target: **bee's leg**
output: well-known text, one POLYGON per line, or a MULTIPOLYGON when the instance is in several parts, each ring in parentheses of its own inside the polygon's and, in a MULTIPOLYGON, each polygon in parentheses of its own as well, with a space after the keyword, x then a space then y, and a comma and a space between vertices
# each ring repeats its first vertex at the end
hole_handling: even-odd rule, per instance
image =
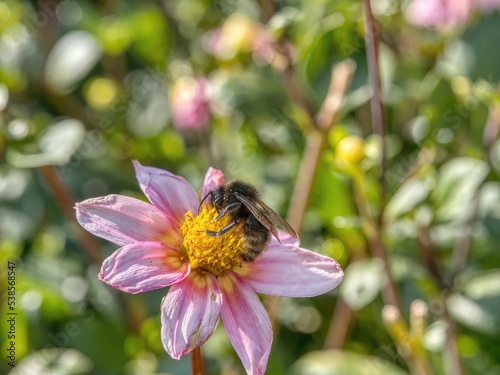
POLYGON ((207 235, 215 237, 219 237, 221 236, 230 230, 240 222, 237 220, 235 220, 223 228, 219 231, 213 231, 207 230, 206 233, 207 235))
POLYGON ((238 209, 241 205, 241 203, 237 202, 236 203, 232 203, 227 206, 222 210, 220 212, 214 221, 216 222, 221 219, 224 215, 230 212, 238 209))

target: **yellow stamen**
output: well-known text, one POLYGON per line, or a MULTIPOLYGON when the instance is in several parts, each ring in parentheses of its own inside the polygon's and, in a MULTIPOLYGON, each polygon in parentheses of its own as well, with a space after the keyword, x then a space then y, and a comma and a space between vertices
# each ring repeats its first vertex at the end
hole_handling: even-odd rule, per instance
POLYGON ((245 238, 242 233, 240 224, 220 236, 211 236, 206 233, 207 230, 217 232, 228 225, 232 221, 228 214, 223 217, 219 221, 215 222, 218 213, 212 204, 207 207, 203 204, 201 211, 196 217, 190 211, 186 213, 184 222, 181 228, 183 239, 182 247, 189 257, 189 261, 192 269, 199 268, 210 272, 216 276, 225 271, 241 265, 241 255, 243 251, 245 238))

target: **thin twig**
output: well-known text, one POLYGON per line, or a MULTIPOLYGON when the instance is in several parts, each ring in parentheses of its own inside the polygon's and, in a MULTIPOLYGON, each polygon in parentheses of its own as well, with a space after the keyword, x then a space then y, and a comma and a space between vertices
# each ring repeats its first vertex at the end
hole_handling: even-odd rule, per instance
POLYGON ((339 298, 335 306, 335 307, 331 323, 324 344, 324 348, 341 348, 344 344, 347 339, 352 327, 352 323, 354 322, 354 312, 343 300, 339 298))
POLYGON ((276 11, 276 6, 274 0, 258 0, 259 6, 260 4, 261 12, 262 16, 265 22, 269 21, 275 13, 276 11))
POLYGON ((356 206, 358 210, 359 215, 364 223, 363 228, 366 239, 372 252, 373 257, 378 258, 382 264, 385 277, 387 281, 382 291, 382 297, 385 304, 396 306, 399 310, 403 310, 397 293, 397 289, 392 274, 386 250, 383 242, 382 235, 384 232, 384 222, 376 218, 372 213, 370 209, 370 202, 368 201, 365 183, 365 178, 360 168, 353 176, 354 185, 353 189, 356 206))
POLYGON ((308 133, 306 141, 306 146, 297 177, 288 212, 287 219, 296 230, 300 231, 315 177, 328 132, 334 125, 337 117, 342 105, 342 102, 355 70, 355 63, 351 60, 345 60, 332 68, 332 72, 329 90, 321 108, 315 120, 315 128, 308 133))
POLYGON ((62 181, 54 166, 44 166, 37 168, 51 189, 55 198, 68 220, 76 224, 74 228, 75 233, 90 263, 99 264, 101 260, 99 245, 93 236, 82 228, 77 222, 74 209, 74 204, 75 202, 69 190, 62 181))
MULTIPOLYGON (((382 171, 380 180, 382 204, 383 206, 385 199, 386 182, 385 180, 386 162, 385 141, 384 143, 385 129, 385 124, 383 107, 381 95, 381 84, 378 54, 378 43, 371 6, 370 0, 363 0, 365 20, 365 39, 370 80, 372 92, 371 102, 371 111, 373 131, 381 137, 381 161, 382 171)), ((370 227, 366 234, 374 255, 381 260, 388 278, 388 282, 382 293, 385 298, 385 303, 397 306, 401 311, 401 307, 397 295, 397 289, 392 279, 386 251, 380 234, 383 233, 383 223, 380 218, 372 220, 371 216, 368 211, 368 202, 364 202, 364 198, 360 196, 362 209, 366 204, 365 210, 365 218, 373 222, 373 228, 370 227)))
POLYGON ((293 102, 307 114, 311 123, 314 123, 314 111, 310 102, 304 94, 300 89, 296 78, 294 66, 293 59, 285 45, 282 49, 283 49, 283 53, 287 61, 286 67, 283 74, 283 83, 288 95, 293 102))
MULTIPOLYGON (((354 312, 348 304, 340 297, 337 301, 335 308, 333 312, 330 325, 323 346, 325 348, 342 348, 347 340, 351 331, 351 329, 354 323, 355 316, 354 312)), ((357 260, 366 258, 367 256, 364 250, 360 248, 354 248, 350 250, 352 255, 350 258, 347 265, 357 260)))
POLYGON ((425 227, 420 229, 419 234, 418 240, 422 261, 429 271, 434 278, 440 289, 444 289, 445 285, 443 281, 443 277, 439 263, 435 256, 437 252, 432 243, 430 229, 431 228, 425 227))
POLYGON ((446 373, 456 375, 463 375, 465 374, 460 354, 458 349, 457 340, 457 326, 455 321, 449 316, 447 308, 445 302, 445 319, 447 324, 446 341, 445 351, 444 353, 448 360, 446 362, 449 368, 445 368, 446 373))
POLYGON ((346 92, 350 84, 356 68, 355 60, 347 59, 336 65, 332 69, 332 70, 328 92, 324 100, 316 118, 316 127, 322 131, 328 131, 334 124, 343 104, 346 92))
POLYGON ((382 261, 383 269, 385 276, 387 281, 385 286, 382 290, 382 297, 385 304, 390 304, 401 308, 401 303, 398 296, 397 292, 397 288, 393 278, 386 250, 383 244, 381 236, 379 230, 375 230, 374 235, 370 236, 368 240, 374 256, 382 261))
MULTIPOLYGON (((474 227, 476 223, 478 213, 480 204, 479 194, 471 202, 472 209, 471 207, 472 214, 465 224, 461 232, 462 236, 455 242, 451 260, 450 273, 447 282, 448 286, 453 284, 453 279, 461 272, 465 269, 469 253, 473 239, 474 227)), ((478 187, 479 192, 483 184, 478 187)))
POLYGON ((378 40, 373 17, 370 0, 363 0, 365 20, 365 40, 369 73, 372 95, 370 103, 371 107, 371 112, 373 132, 381 137, 381 161, 382 171, 380 180, 382 201, 384 201, 386 188, 385 173, 387 169, 385 143, 384 139, 385 135, 385 125, 384 112, 381 95, 381 84, 379 63, 378 40))
MULTIPOLYGON (((446 304, 446 300, 450 293, 450 289, 452 284, 452 280, 445 280, 436 257, 437 252, 431 240, 429 228, 422 228, 419 234, 418 241, 424 263, 431 274, 434 278, 437 285, 442 292, 442 297, 444 300, 443 307, 443 311, 440 317, 446 321, 447 327, 445 355, 445 362, 448 366, 446 372, 451 374, 462 375, 464 374, 461 360, 456 341, 456 323, 449 315, 446 304)), ((454 258, 457 249, 455 247, 454 258)), ((466 232, 465 236, 469 235, 466 232)), ((466 245, 468 247, 470 243, 466 245)))
POLYGON ((431 368, 428 363, 421 354, 422 349, 420 341, 417 345, 416 341, 411 339, 411 334, 406 321, 403 317, 400 310, 395 306, 387 303, 382 310, 382 317, 389 333, 398 347, 398 351, 407 364, 412 375, 432 375, 431 368))
MULTIPOLYGON (((385 204, 387 185, 386 176, 387 166, 385 140, 385 124, 381 85, 377 34, 373 17, 370 0, 363 0, 365 25, 365 40, 372 95, 370 100, 373 133, 380 136, 380 155, 381 172, 379 180, 380 186, 381 205, 382 209, 378 217, 374 217, 370 211, 366 195, 357 190, 363 187, 361 182, 355 178, 355 186, 359 185, 355 190, 358 206, 365 222, 365 234, 372 250, 373 256, 381 260, 387 280, 386 286, 382 289, 382 297, 385 305, 384 310, 389 319, 384 319, 388 322, 392 321, 389 316, 393 315, 392 322, 402 329, 408 325, 401 314, 402 308, 397 292, 397 288, 393 279, 387 254, 382 237, 384 231, 383 208, 385 204), (394 312, 393 314, 387 314, 387 311, 394 312)), ((416 374, 427 374, 430 367, 418 353, 414 353, 410 347, 406 348, 405 341, 394 339, 401 352, 407 352, 404 358, 409 368, 416 374)), ((393 325, 389 324, 388 328, 391 333, 393 325)))
POLYGON ((325 142, 325 137, 318 130, 312 130, 307 136, 306 141, 306 145, 299 169, 290 204, 287 215, 287 220, 293 228, 300 232, 310 195, 322 152, 325 142))

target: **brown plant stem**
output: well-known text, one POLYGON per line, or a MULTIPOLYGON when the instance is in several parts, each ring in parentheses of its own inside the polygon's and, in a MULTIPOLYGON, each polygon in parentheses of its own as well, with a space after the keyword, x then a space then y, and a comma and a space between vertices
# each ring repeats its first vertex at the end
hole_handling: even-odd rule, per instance
POLYGON ((287 220, 299 233, 302 226, 304 216, 307 206, 319 163, 320 158, 325 144, 325 136, 320 131, 312 130, 307 136, 305 150, 299 167, 298 174, 294 188, 290 204, 287 215, 287 220))
POLYGON ((261 9, 261 13, 263 18, 265 22, 269 21, 275 13, 276 11, 276 5, 274 1, 275 0, 258 0, 259 5, 261 9))
POLYGON ((446 363, 448 364, 448 368, 445 368, 446 373, 456 375, 463 375, 465 374, 462 362, 457 343, 457 326, 455 321, 450 317, 446 308, 446 300, 445 303, 445 319, 447 324, 446 339, 446 343, 445 350, 444 354, 447 359, 446 363))
POLYGON ((316 118, 315 123, 315 127, 307 134, 305 151, 299 169, 287 216, 287 219, 296 230, 300 232, 305 212, 319 164, 322 152, 326 143, 328 133, 335 123, 336 118, 341 108, 343 99, 351 80, 355 70, 355 63, 351 60, 345 60, 332 68, 331 78, 328 93, 316 118))
POLYGON ((401 304, 397 292, 397 288, 393 278, 391 270, 388 259, 387 253, 382 241, 379 231, 381 229, 376 229, 374 234, 368 238, 374 256, 382 261, 383 269, 385 275, 387 280, 387 284, 382 290, 382 295, 385 304, 390 304, 401 307, 401 304))
MULTIPOLYGON (((354 324, 355 315, 353 310, 347 305, 343 299, 339 297, 335 306, 332 316, 330 325, 323 346, 325 348, 342 348, 347 340, 354 324)), ((367 258, 364 249, 359 248, 355 248, 351 250, 352 254, 347 265, 352 262, 357 260, 367 258)))
POLYGON ((436 250, 432 244, 430 228, 426 227, 422 229, 421 227, 418 239, 421 257, 424 264, 434 278, 440 289, 444 289, 445 287, 443 280, 443 276, 441 270, 438 260, 436 258, 436 250))
POLYGON ((385 138, 385 125, 384 112, 381 95, 381 84, 379 62, 378 40, 373 17, 370 0, 363 0, 365 23, 365 39, 368 67, 372 94, 370 102, 373 132, 381 137, 381 161, 382 171, 380 179, 382 201, 384 201, 386 188, 385 173, 387 169, 386 154, 384 136, 385 138))
MULTIPOLYGON (((457 344, 457 338, 456 334, 457 328, 455 321, 450 316, 446 305, 446 301, 450 293, 450 290, 453 280, 449 279, 445 280, 436 257, 437 250, 431 241, 429 228, 422 228, 418 238, 419 245, 424 263, 435 280, 442 294, 443 302, 443 311, 440 318, 445 320, 447 324, 446 344, 445 351, 445 363, 449 366, 445 372, 456 375, 463 375, 464 371, 457 344)), ((453 258, 457 250, 455 247, 453 258)), ((468 237, 468 232, 463 235, 468 237)), ((469 242, 466 246, 470 246, 469 242)))
POLYGON ((80 226, 77 222, 74 209, 74 204, 75 202, 69 190, 62 181, 54 166, 43 166, 38 168, 38 170, 52 191, 55 198, 68 220, 75 224, 73 227, 77 238, 83 249, 90 263, 98 264, 101 260, 99 245, 93 236, 82 228, 80 226))
POLYGON ((373 133, 380 136, 380 158, 381 172, 379 180, 380 185, 381 209, 377 217, 371 214, 368 200, 362 189, 365 187, 362 174, 355 181, 355 194, 359 209, 365 223, 365 233, 374 257, 381 260, 387 280, 386 286, 382 289, 382 296, 385 306, 382 314, 400 352, 405 353, 403 357, 411 371, 416 374, 429 374, 430 367, 421 354, 414 350, 411 346, 407 346, 406 341, 394 335, 393 329, 399 327, 403 333, 407 324, 401 314, 402 308, 397 292, 397 288, 392 276, 387 253, 383 241, 382 235, 384 231, 383 210, 385 205, 387 185, 386 176, 387 166, 385 140, 385 126, 384 110, 382 102, 382 96, 377 32, 371 7, 371 0, 363 0, 364 14, 365 40, 369 75, 372 93, 370 101, 373 133))
POLYGON ((428 375, 432 374, 430 366, 421 354, 422 349, 421 342, 412 339, 410 331, 404 318, 402 317, 401 312, 396 306, 387 303, 382 310, 382 317, 389 333, 398 347, 399 354, 403 357, 409 368, 412 375, 428 375))
POLYGON ((384 230, 382 221, 378 220, 372 213, 370 209, 370 204, 367 197, 365 182, 365 178, 360 168, 353 171, 354 191, 355 202, 360 216, 364 223, 363 227, 366 239, 372 252, 373 257, 380 259, 382 264, 385 276, 387 281, 385 286, 382 290, 382 297, 385 304, 396 306, 401 312, 402 308, 397 292, 397 288, 393 279, 388 259, 387 252, 383 243, 382 234, 384 230))
POLYGON ((344 344, 348 337, 352 327, 354 320, 354 313, 352 309, 342 300, 344 299, 339 298, 335 306, 330 326, 328 331, 326 337, 323 348, 341 348, 344 344))
POLYGON ((201 347, 196 347, 192 352, 191 359, 192 357, 192 374, 195 375, 205 375, 205 369, 204 362, 201 351, 201 347))
MULTIPOLYGON (((384 138, 385 134, 385 126, 384 113, 381 95, 381 84, 379 62, 378 43, 371 6, 370 0, 363 0, 365 27, 365 41, 367 53, 368 67, 372 92, 371 103, 371 111, 373 132, 381 137, 381 161, 382 171, 380 179, 382 208, 385 200, 386 180, 385 182, 386 161, 386 155, 384 138)), ((365 230, 366 236, 372 250, 373 256, 379 258, 382 262, 388 280, 387 284, 382 293, 386 304, 391 304, 401 309, 400 303, 397 294, 397 289, 392 278, 386 250, 385 249, 381 235, 383 232, 383 223, 381 219, 382 215, 377 218, 372 217, 369 208, 369 204, 363 192, 358 190, 357 197, 358 206, 367 223, 365 230)), ((357 179, 358 189, 362 186, 362 177, 357 179)))
MULTIPOLYGON (((385 126, 384 113, 381 95, 381 84, 379 63, 378 40, 373 17, 370 0, 363 0, 365 27, 365 41, 367 53, 368 67, 372 93, 371 102, 370 100, 373 132, 381 137, 381 161, 382 171, 380 180, 382 205, 383 206, 385 199, 385 188, 386 155, 384 138, 385 134, 385 126)), ((381 260, 388 280, 386 287, 382 290, 382 296, 385 304, 389 304, 395 306, 401 311, 401 306, 397 294, 397 289, 393 280, 388 259, 386 250, 381 236, 383 232, 383 224, 381 217, 377 218, 372 217, 369 210, 369 204, 363 192, 358 193, 358 206, 367 223, 365 230, 366 236, 372 250, 373 256, 381 260)), ((358 182, 358 186, 362 185, 358 182)))

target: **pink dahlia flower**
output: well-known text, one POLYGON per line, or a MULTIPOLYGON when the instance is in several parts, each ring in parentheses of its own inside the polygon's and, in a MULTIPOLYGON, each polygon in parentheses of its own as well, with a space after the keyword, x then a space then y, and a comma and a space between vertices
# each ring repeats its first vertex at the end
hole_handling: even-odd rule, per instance
MULTIPOLYGON (((84 228, 93 234, 122 246, 104 261, 98 277, 112 287, 128 293, 138 293, 171 286, 161 305, 162 342, 169 355, 177 360, 202 344, 212 335, 220 314, 230 339, 248 374, 264 374, 270 352, 273 334, 270 320, 256 293, 292 297, 310 297, 326 293, 339 285, 343 277, 343 271, 335 260, 299 247, 298 240, 280 232, 281 244, 273 237, 266 250, 253 262, 243 262, 240 257, 243 238, 236 228, 219 237, 207 236, 205 230, 217 230, 226 225, 225 218, 214 222, 217 213, 212 204, 203 205, 198 214, 199 199, 195 191, 186 180, 169 172, 133 162, 141 189, 153 205, 127 196, 113 195, 86 200, 76 205, 77 219, 84 228)), ((210 168, 205 177, 202 196, 223 183, 224 179, 221 171, 210 168)))

